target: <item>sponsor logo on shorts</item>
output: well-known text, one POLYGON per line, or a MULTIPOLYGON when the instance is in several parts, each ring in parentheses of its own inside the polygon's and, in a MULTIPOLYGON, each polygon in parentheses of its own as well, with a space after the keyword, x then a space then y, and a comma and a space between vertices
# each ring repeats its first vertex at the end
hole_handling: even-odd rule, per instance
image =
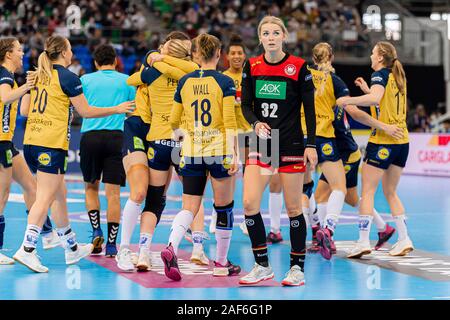
POLYGON ((347 173, 351 170, 351 166, 350 165, 346 165, 344 166, 345 172, 346 173, 347 173))
POLYGON ((137 149, 141 150, 145 150, 144 144, 142 139, 138 137, 134 136, 133 139, 134 149, 139 150, 137 149))
POLYGON ((304 168, 304 166, 298 166, 294 165, 293 168, 295 170, 303 170, 304 168))
POLYGON ((180 160, 179 167, 180 169, 184 168, 186 164, 184 156, 183 158, 182 156, 180 160))
POLYGON ((295 65, 291 64, 290 64, 286 66, 284 70, 286 74, 287 75, 291 76, 295 74, 297 70, 295 65))
POLYGON ((286 91, 287 85, 285 82, 275 81, 269 81, 257 80, 256 83, 256 97, 258 98, 273 99, 283 99, 283 101, 286 97, 286 91))
POLYGON ((389 158, 390 154, 390 149, 384 147, 380 147, 377 153, 377 159, 381 160, 385 160, 389 158))
POLYGON ((11 164, 12 164, 12 158, 13 158, 12 154, 12 150, 6 150, 6 161, 8 165, 11 164))
POLYGON ((301 156, 282 156, 281 159, 281 161, 286 162, 301 162, 305 159, 301 156))
POLYGON ((68 163, 68 158, 66 155, 64 162, 64 170, 66 173, 67 169, 68 163))
POLYGON ((321 150, 323 155, 328 156, 332 155, 334 152, 333 147, 331 143, 325 143, 321 145, 321 150))
POLYGON ((153 148, 151 147, 149 147, 147 154, 149 160, 153 160, 155 156, 155 152, 153 148))
POLYGON ((51 164, 51 153, 49 152, 42 152, 44 153, 39 153, 38 157, 38 161, 41 165, 46 166, 50 166, 51 164))
POLYGON ((228 156, 226 156, 222 161, 222 165, 224 169, 229 170, 231 167, 232 161, 232 157, 228 156))

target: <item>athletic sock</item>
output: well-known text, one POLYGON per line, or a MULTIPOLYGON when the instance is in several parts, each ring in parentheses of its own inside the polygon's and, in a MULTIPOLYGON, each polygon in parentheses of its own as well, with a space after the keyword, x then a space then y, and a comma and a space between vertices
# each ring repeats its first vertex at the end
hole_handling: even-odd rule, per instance
POLYGON ((194 218, 194 214, 187 210, 181 210, 175 217, 172 223, 171 232, 169 238, 169 244, 171 244, 176 255, 177 254, 179 245, 185 234, 190 225, 191 225, 194 218))
POLYGON ((110 244, 116 244, 116 241, 119 229, 119 223, 109 222, 107 223, 108 229, 108 239, 107 243, 110 244))
POLYGON ((379 214, 375 208, 373 210, 373 221, 375 224, 377 228, 378 232, 384 232, 386 229, 386 224, 382 217, 379 214))
POLYGON ((252 216, 245 215, 245 221, 251 242, 252 248, 256 263, 267 268, 269 264, 268 257, 268 253, 266 241, 266 237, 264 223, 262 217, 260 213, 252 216))
POLYGON ((2 249, 4 241, 4 237, 5 223, 5 218, 3 214, 1 215, 0 216, 0 249, 2 249))
POLYGON ((75 233, 74 233, 71 228, 69 224, 68 226, 62 228, 58 228, 56 229, 61 241, 62 247, 66 250, 76 251, 78 247, 78 243, 77 242, 75 233))
POLYGON ((307 228, 305 219, 303 214, 295 217, 290 217, 290 234, 291 244, 290 263, 290 267, 297 265, 304 271, 306 240, 307 232, 307 228))
POLYGON ((359 218, 359 241, 362 242, 370 242, 369 238, 372 220, 373 220, 373 217, 368 215, 360 215, 359 218))
POLYGON ((306 217, 305 219, 307 222, 307 224, 312 225, 312 217, 310 215, 310 211, 309 207, 302 207, 302 211, 304 216, 306 217))
POLYGON ((141 205, 135 202, 130 199, 128 199, 123 210, 123 213, 121 229, 121 237, 120 246, 124 248, 129 248, 132 235, 136 226, 138 218, 141 213, 141 205))
POLYGON ((316 207, 314 211, 315 212, 311 212, 311 207, 310 210, 310 215, 309 213, 310 218, 310 222, 311 226, 316 226, 320 224, 320 216, 319 218, 317 207, 316 207))
POLYGON ((39 226, 30 224, 27 225, 27 226, 22 245, 25 251, 29 253, 33 252, 36 248, 39 237, 40 234, 42 230, 39 226))
POLYGON ((150 253, 151 244, 153 235, 149 233, 140 233, 139 246, 140 253, 142 251, 144 251, 150 253))
POLYGON ((394 219, 397 227, 398 235, 399 233, 398 240, 399 241, 403 240, 409 237, 408 236, 408 235, 406 223, 406 219, 405 215, 400 215, 398 216, 393 216, 394 219))
POLYGON ((227 258, 230 245, 234 219, 233 214, 234 201, 229 204, 225 206, 219 206, 213 205, 217 213, 216 234, 215 232, 216 242, 216 260, 214 260, 223 266, 227 264, 228 260, 227 258))
POLYGON ((91 210, 87 212, 89 213, 88 214, 91 225, 94 230, 96 229, 100 229, 100 211, 98 210, 91 210))
POLYGON ((312 192, 311 197, 309 197, 309 207, 311 212, 315 212, 317 209, 317 205, 315 199, 314 192, 313 194, 312 192))
POLYGON ((319 222, 321 227, 324 227, 324 223, 327 212, 327 202, 323 202, 325 203, 318 203, 317 206, 317 214, 319 218, 319 222))
POLYGON ((269 210, 270 220, 271 232, 272 232, 276 233, 280 231, 280 225, 281 213, 283 205, 283 194, 281 193, 270 193, 269 196, 269 210))
POLYGON ((336 227, 339 219, 340 214, 341 214, 345 199, 345 193, 339 190, 333 190, 330 195, 328 200, 327 207, 327 214, 324 221, 325 227, 334 233, 336 227))
MULTIPOLYGON (((53 227, 52 223, 49 216, 47 214, 46 220, 43 225, 41 235, 44 237, 48 237, 52 235, 53 227)), ((27 217, 29 214, 29 210, 26 210, 27 217)))
POLYGON ((202 250, 203 250, 203 241, 204 239, 203 232, 199 231, 195 231, 193 232, 192 233, 193 251, 202 250))

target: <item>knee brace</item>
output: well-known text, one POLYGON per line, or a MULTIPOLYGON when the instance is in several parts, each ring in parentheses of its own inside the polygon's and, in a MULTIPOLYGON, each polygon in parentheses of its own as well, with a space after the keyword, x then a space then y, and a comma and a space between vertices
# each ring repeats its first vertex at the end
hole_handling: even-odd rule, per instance
POLYGON ((149 185, 147 191, 143 212, 152 212, 156 216, 157 220, 157 224, 159 223, 161 216, 166 204, 166 198, 164 195, 165 186, 153 186, 149 185))
POLYGON ((233 226, 234 216, 233 218, 233 213, 234 201, 231 202, 231 203, 225 206, 218 206, 214 205, 215 211, 216 209, 217 215, 216 228, 219 229, 228 230, 232 230, 233 226))
POLYGON ((312 179, 312 181, 306 184, 303 184, 303 193, 307 195, 308 199, 309 197, 310 199, 313 192, 314 182, 312 179))

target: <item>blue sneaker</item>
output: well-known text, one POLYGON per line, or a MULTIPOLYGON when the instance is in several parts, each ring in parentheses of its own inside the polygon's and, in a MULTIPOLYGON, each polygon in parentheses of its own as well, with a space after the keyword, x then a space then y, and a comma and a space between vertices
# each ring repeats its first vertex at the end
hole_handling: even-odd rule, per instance
POLYGON ((107 243, 106 246, 105 255, 106 257, 110 257, 112 258, 116 256, 118 251, 117 250, 116 244, 107 243))
POLYGON ((92 254, 100 254, 102 251, 102 245, 104 241, 103 233, 100 227, 97 229, 93 229, 92 240, 91 244, 92 243, 94 247, 92 254))

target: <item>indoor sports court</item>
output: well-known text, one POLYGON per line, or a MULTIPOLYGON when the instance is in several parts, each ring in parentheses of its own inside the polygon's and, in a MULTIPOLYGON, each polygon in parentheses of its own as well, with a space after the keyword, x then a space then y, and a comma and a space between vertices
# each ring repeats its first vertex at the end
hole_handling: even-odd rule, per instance
MULTIPOLYGON (((50 270, 48 274, 36 274, 19 264, 0 268, 1 289, 0 299, 111 299, 194 300, 215 299, 233 300, 258 299, 362 299, 366 300, 387 299, 450 299, 450 240, 448 236, 450 205, 448 178, 405 175, 400 182, 399 196, 403 199, 408 216, 408 227, 416 249, 405 257, 388 257, 387 248, 357 260, 346 259, 346 252, 357 238, 358 225, 356 211, 346 206, 339 222, 336 234, 337 254, 329 261, 324 260, 319 253, 307 255, 305 267, 306 285, 299 288, 283 288, 280 283, 286 271, 286 260, 289 256, 288 218, 282 213, 282 233, 286 240, 281 243, 269 246, 269 254, 275 273, 274 280, 257 287, 243 287, 238 285, 238 277, 212 277, 212 267, 203 267, 188 263, 192 244, 186 241, 181 242, 179 263, 183 274, 182 282, 173 282, 165 277, 159 252, 166 243, 172 218, 181 206, 180 192, 181 184, 177 179, 169 189, 167 208, 157 229, 152 247, 154 265, 150 273, 121 273, 114 260, 103 256, 91 257, 73 266, 67 266, 64 261, 62 247, 45 251, 38 247, 39 254, 45 259, 50 270)), ((80 242, 88 242, 91 229, 84 207, 83 186, 78 177, 67 177, 69 212, 73 227, 80 242)), ((23 231, 26 222, 23 199, 18 186, 14 184, 6 211, 10 233, 5 242, 4 254, 12 254, 21 243, 23 231)), ((249 238, 244 235, 237 224, 242 222, 242 185, 239 178, 236 193, 236 215, 229 260, 241 265, 243 272, 249 272, 254 262, 249 247, 249 238)), ((374 205, 386 220, 391 222, 387 204, 380 189, 374 205)), ((205 222, 209 222, 211 206, 211 191, 208 185, 205 202, 205 222)), ((208 256, 214 256, 215 242, 214 235, 205 244, 205 250, 208 256)), ((132 239, 137 249, 138 235, 137 230, 132 239)), ((123 188, 122 199, 127 197, 127 191, 123 188)), ((263 210, 267 211, 267 196, 263 200, 266 204, 263 210)), ((376 239, 375 229, 370 238, 376 239)), ((263 211, 267 223, 267 214, 263 211)))

